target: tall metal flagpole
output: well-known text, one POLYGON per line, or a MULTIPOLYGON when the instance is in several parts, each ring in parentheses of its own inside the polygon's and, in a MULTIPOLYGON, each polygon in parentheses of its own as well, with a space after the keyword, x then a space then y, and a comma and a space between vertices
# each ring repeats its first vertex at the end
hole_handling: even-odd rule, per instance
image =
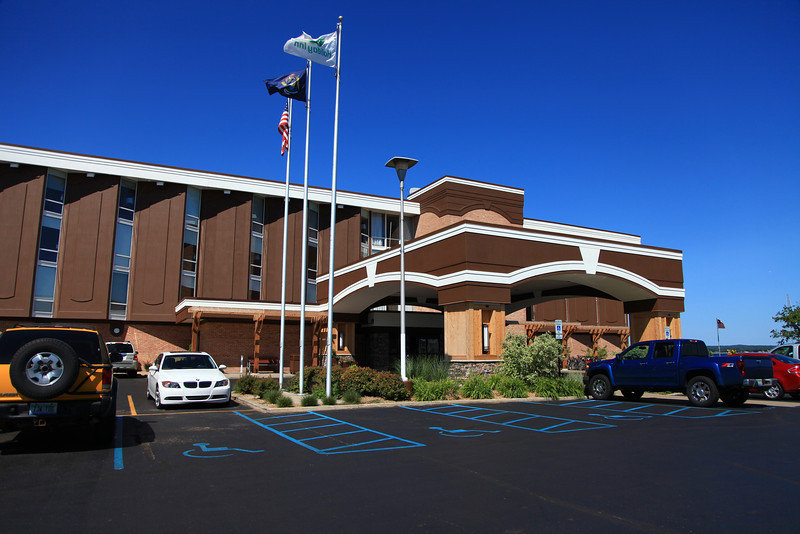
POLYGON ((334 255, 336 208, 336 195, 338 152, 338 130, 339 108, 341 52, 342 22, 343 18, 341 15, 337 24, 337 30, 336 79, 335 114, 334 123, 333 156, 331 200, 329 264, 328 275, 328 309, 326 345, 327 349, 326 370, 326 396, 332 396, 331 372, 333 343, 332 345, 334 281, 334 255))
POLYGON ((299 374, 299 393, 303 395, 304 371, 304 361, 305 313, 307 282, 308 212, 308 190, 309 156, 310 113, 311 93, 311 61, 307 59, 307 80, 306 84, 307 92, 306 109, 305 156, 303 202, 303 222, 302 237, 301 270, 301 305, 300 328, 300 338, 299 345, 300 351, 299 374))
POLYGON ((282 276, 281 311, 280 324, 279 374, 279 388, 283 388, 284 370, 285 321, 286 291, 286 274, 287 252, 288 229, 289 195, 290 164, 291 148, 292 118, 292 99, 287 97, 289 118, 288 123, 288 139, 285 180, 285 191, 283 237, 282 266, 281 272, 282 276))

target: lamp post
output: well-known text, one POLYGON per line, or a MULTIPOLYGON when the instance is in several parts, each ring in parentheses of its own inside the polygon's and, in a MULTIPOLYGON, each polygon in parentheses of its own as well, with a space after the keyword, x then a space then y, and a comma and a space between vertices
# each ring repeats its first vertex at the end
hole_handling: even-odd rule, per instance
POLYGON ((406 342, 405 319, 405 272, 404 249, 404 181, 407 170, 417 164, 419 160, 408 158, 395 156, 388 161, 385 166, 390 167, 395 169, 400 182, 400 197, 401 201, 400 218, 400 269, 401 273, 400 288, 400 341, 401 377, 403 381, 408 380, 406 373, 406 342))

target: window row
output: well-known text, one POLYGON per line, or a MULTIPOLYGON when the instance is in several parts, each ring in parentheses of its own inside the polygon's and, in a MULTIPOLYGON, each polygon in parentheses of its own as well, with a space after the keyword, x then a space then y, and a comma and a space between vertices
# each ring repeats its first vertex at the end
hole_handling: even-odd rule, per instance
MULTIPOLYGON (((32 316, 50 318, 53 314, 67 179, 67 174, 56 170, 49 170, 46 179, 36 266, 32 316)), ((123 320, 127 318, 137 190, 135 182, 123 179, 120 182, 116 216, 108 317, 114 320, 123 320)), ((199 258, 201 190, 190 186, 187 190, 184 219, 179 298, 183 299, 196 297, 197 275, 199 258)), ((254 194, 252 203, 248 290, 248 300, 261 300, 265 214, 265 198, 254 194)), ((318 257, 319 206, 310 202, 308 222, 306 303, 316 303, 316 285, 318 257)))

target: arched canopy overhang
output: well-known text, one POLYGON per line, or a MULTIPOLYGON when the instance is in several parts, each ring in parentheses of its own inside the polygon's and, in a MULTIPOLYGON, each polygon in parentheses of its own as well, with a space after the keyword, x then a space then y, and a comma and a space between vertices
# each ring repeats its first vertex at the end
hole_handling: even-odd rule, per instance
MULTIPOLYGON (((406 247, 406 284, 407 304, 443 307, 461 302, 502 305, 508 313, 538 302, 565 296, 594 295, 620 300, 636 311, 646 311, 647 303, 677 312, 683 311, 682 255, 680 251, 516 228, 469 222, 457 224, 408 243, 406 247)), ((399 248, 395 248, 337 270, 334 283, 334 311, 338 313, 360 313, 376 303, 399 302, 399 248)), ((318 294, 324 299, 327 294, 328 275, 320 276, 318 294)))

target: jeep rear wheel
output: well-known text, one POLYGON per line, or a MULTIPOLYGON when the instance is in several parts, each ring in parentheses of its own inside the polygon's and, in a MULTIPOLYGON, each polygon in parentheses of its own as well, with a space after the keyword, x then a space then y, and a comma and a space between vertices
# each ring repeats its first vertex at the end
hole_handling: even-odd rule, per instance
POLYGON ((719 395, 717 387, 713 380, 704 376, 696 376, 688 382, 686 390, 687 395, 691 404, 700 407, 709 407, 715 405, 719 398, 719 395))
POLYGON ((11 359, 9 371, 11 383, 21 395, 35 399, 50 399, 67 392, 76 380, 79 364, 77 355, 70 345, 60 340, 49 338, 32 340, 19 348, 11 359))
POLYGON ((607 400, 613 396, 613 390, 610 381, 607 376, 600 374, 593 376, 589 381, 589 392, 594 399, 599 400, 607 400))

